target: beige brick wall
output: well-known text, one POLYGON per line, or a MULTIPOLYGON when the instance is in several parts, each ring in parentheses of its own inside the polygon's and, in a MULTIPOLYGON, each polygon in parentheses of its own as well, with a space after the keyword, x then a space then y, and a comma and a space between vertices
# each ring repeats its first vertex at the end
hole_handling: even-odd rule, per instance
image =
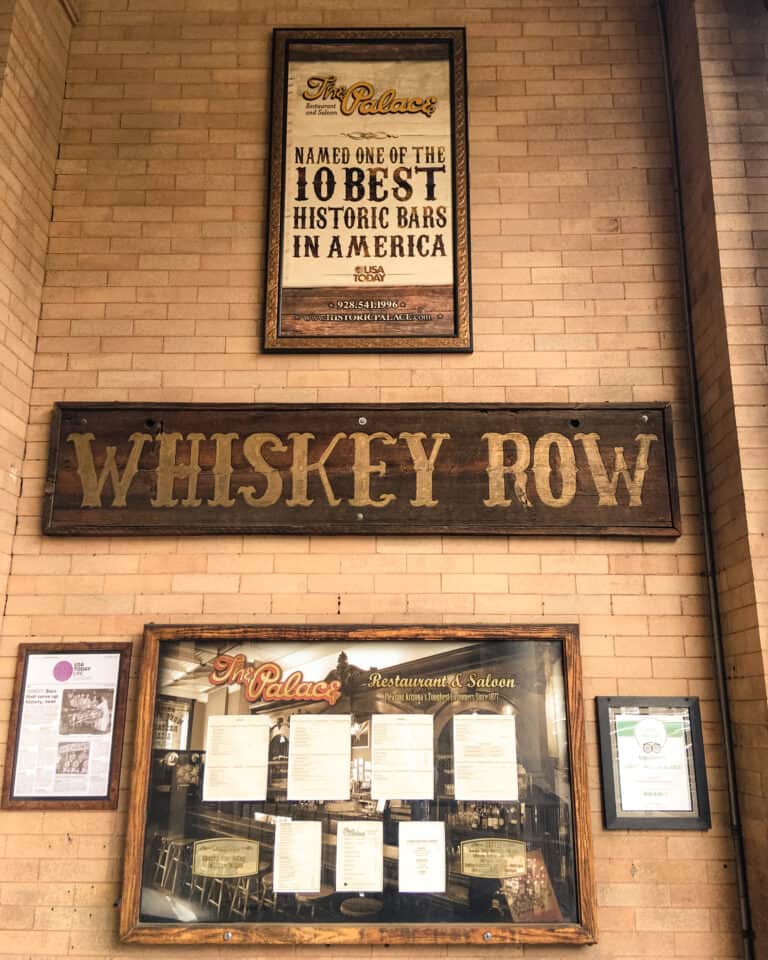
POLYGON ((703 399, 711 500, 738 772, 740 806, 743 816, 754 920, 760 952, 768 949, 768 708, 766 700, 766 669, 768 650, 768 549, 764 543, 766 527, 766 411, 768 404, 765 321, 768 316, 768 129, 765 111, 766 102, 768 14, 762 0, 701 0, 670 5, 676 18, 677 87, 682 138, 682 158, 698 360, 703 399))
MULTIPOLYGON (((718 721, 711 667, 690 434, 664 92, 655 10, 651 0, 540 0, 428 0, 400 8, 380 1, 352 11, 333 0, 217 0, 92 0, 73 36, 20 512, 2 648, 4 676, 10 676, 15 643, 23 639, 127 638, 138 642, 145 621, 268 622, 579 622, 584 665, 600 940, 588 956, 608 960, 650 957, 740 957, 718 721), (674 404, 685 535, 675 542, 559 538, 231 537, 147 540, 42 539, 39 516, 50 404, 66 399, 201 401, 669 401, 674 404), (351 25, 465 25, 468 31, 475 352, 469 356, 263 356, 259 352, 263 273, 269 37, 275 25, 351 25), (602 830, 593 697, 599 693, 701 696, 714 827, 706 834, 607 833, 602 830)), ((114 935, 131 755, 130 733, 118 814, 5 814, 0 853, 0 956, 131 956, 114 935)), ((571 949, 512 947, 504 957, 563 958, 571 949)), ((335 952, 354 959, 385 951, 352 948, 335 952)), ((451 949, 450 956, 471 958, 477 949, 451 949)), ((423 956, 446 956, 445 948, 426 948, 423 956)), ((308 950, 302 956, 331 956, 327 949, 308 950)))
POLYGON ((748 717, 749 729, 743 729, 740 741, 746 813, 752 838, 762 837, 758 883, 764 898, 758 913, 762 934, 768 939, 768 832, 766 828, 768 793, 768 705, 766 701, 766 674, 768 670, 768 548, 764 542, 768 524, 767 469, 768 382, 766 360, 768 308, 768 129, 766 113, 768 74, 768 16, 764 4, 751 0, 733 5, 711 0, 701 4, 698 20, 708 130, 711 143, 712 175, 724 305, 732 373, 735 411, 760 643, 739 649, 738 676, 747 703, 740 713, 742 720, 748 717))
POLYGON ((27 422, 50 217, 54 170, 57 154, 65 70, 71 24, 59 2, 41 3, 28 0, 0 0, 0 597, 5 595, 21 480, 27 422))

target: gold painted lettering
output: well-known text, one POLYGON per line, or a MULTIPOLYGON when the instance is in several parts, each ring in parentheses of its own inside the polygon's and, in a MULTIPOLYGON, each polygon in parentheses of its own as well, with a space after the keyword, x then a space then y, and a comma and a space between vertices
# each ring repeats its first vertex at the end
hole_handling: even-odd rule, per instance
POLYGON ((642 507, 642 492, 645 478, 648 467, 649 453, 652 442, 659 438, 654 434, 638 434, 634 440, 640 444, 635 465, 635 474, 631 475, 625 460, 623 447, 614 447, 614 472, 609 478, 598 444, 600 437, 597 433, 582 434, 578 433, 574 438, 582 443, 598 494, 598 506, 617 506, 616 494, 619 478, 623 479, 630 495, 629 507, 642 507))
POLYGON ((489 480, 489 497, 483 501, 485 506, 511 506, 512 500, 506 498, 506 475, 511 473, 514 478, 514 493, 521 506, 531 509, 532 505, 527 493, 527 477, 526 472, 530 463, 530 444, 528 438, 522 433, 512 432, 507 434, 487 433, 481 437, 488 443, 488 465, 486 469, 489 480), (515 445, 515 461, 509 465, 505 465, 504 460, 505 456, 504 445, 509 442, 515 445))
POLYGON ((266 461, 262 454, 262 448, 268 444, 271 450, 284 453, 288 448, 280 441, 279 437, 272 433, 253 433, 246 438, 243 445, 243 451, 244 455, 254 470, 265 478, 266 487, 263 493, 258 497, 254 496, 254 486, 239 486, 238 491, 249 506, 258 508, 272 506, 278 500, 282 493, 283 484, 280 472, 266 461))
POLYGON ((210 437, 216 444, 215 462, 213 467, 214 485, 214 497, 207 500, 207 505, 214 507, 218 506, 231 507, 235 504, 235 500, 230 497, 230 482, 233 470, 232 465, 232 442, 240 437, 238 433, 215 433, 210 437))
POLYGON ((576 491, 576 467, 574 451, 571 443, 564 435, 557 433, 546 433, 539 438, 534 448, 533 469, 537 493, 542 502, 548 506, 559 509, 568 506, 573 501, 576 491), (551 485, 552 467, 550 461, 550 453, 553 446, 557 448, 560 462, 559 469, 562 485, 560 497, 554 496, 551 485))
POLYGON ((129 439, 133 444, 121 476, 116 463, 116 446, 106 446, 104 463, 97 478, 91 443, 95 438, 94 433, 70 433, 66 440, 74 445, 77 463, 77 472, 79 476, 83 493, 81 507, 102 507, 101 498, 107 479, 110 479, 113 496, 112 507, 126 507, 126 496, 131 483, 137 473, 139 461, 144 445, 152 440, 151 435, 144 433, 132 433, 129 439))
POLYGON ((200 442, 206 438, 202 433, 189 433, 186 438, 190 445, 189 464, 177 464, 177 443, 185 439, 181 432, 168 433, 161 433, 156 437, 159 444, 158 463, 156 472, 157 482, 156 497, 150 501, 153 507, 175 507, 180 502, 173 496, 174 482, 177 478, 187 480, 187 496, 181 500, 181 507, 198 507, 203 501, 197 497, 197 481, 201 470, 199 462, 200 442))
POLYGON ((371 499, 370 481, 371 475, 382 476, 386 473, 386 464, 381 460, 374 464, 370 461, 372 441, 380 440, 387 445, 393 445, 397 443, 397 439, 388 433, 378 431, 371 434, 357 432, 350 435, 354 445, 354 461, 353 465, 354 481, 354 496, 349 501, 350 505, 358 507, 372 506, 377 507, 384 507, 396 498, 394 494, 390 493, 383 494, 375 500, 371 499))
POLYGON ((288 439, 293 440, 293 461, 291 466, 292 496, 286 503, 287 507, 302 506, 310 506, 314 501, 307 497, 308 476, 310 471, 317 471, 330 506, 338 506, 342 501, 336 497, 325 470, 325 465, 340 440, 346 439, 347 435, 343 433, 336 433, 318 460, 313 462, 309 462, 309 441, 315 439, 314 433, 290 433, 288 439))
POLYGON ((416 486, 415 497, 409 501, 412 507, 434 507, 439 502, 433 498, 433 478, 435 463, 443 441, 452 438, 449 433, 434 433, 430 435, 433 441, 432 452, 426 457, 423 442, 427 435, 421 432, 416 433, 400 432, 399 439, 405 440, 413 463, 416 476, 416 486))

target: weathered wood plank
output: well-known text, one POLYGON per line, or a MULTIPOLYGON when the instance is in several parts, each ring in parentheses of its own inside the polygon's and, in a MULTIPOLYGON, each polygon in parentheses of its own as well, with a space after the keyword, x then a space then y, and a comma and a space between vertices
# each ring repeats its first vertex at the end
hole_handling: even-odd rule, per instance
POLYGON ((347 337, 354 341, 358 338, 375 337, 390 340, 408 336, 443 337, 452 336, 454 329, 453 289, 449 286, 407 287, 382 287, 373 282, 361 287, 337 287, 330 291, 326 288, 282 289, 280 331, 282 336, 319 337, 347 337))
POLYGON ((674 536, 680 533, 670 411, 665 405, 386 405, 82 404, 57 404, 53 420, 43 527, 48 535, 196 535, 208 533, 575 535, 674 536))

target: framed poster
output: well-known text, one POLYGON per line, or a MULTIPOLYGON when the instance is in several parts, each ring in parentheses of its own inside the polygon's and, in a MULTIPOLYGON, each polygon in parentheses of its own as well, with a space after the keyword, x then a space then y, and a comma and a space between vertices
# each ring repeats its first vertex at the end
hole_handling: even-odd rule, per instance
POLYGON ((120 928, 123 941, 147 943, 590 943, 596 940, 577 628, 573 627, 195 626, 148 626, 145 630, 135 768, 128 829, 120 928), (167 747, 167 703, 188 705, 180 739, 167 747), (181 767, 197 769, 197 776, 177 776, 181 767))
POLYGON ((68 808, 113 809, 117 806, 131 648, 131 643, 44 643, 20 645, 11 712, 2 799, 2 807, 14 809, 37 809, 68 808))
POLYGON ((275 30, 273 37, 271 149, 264 349, 269 351, 471 351, 467 182, 466 81, 464 29, 431 29, 275 30))
POLYGON ((597 702, 605 823, 606 829, 706 830, 711 826, 699 704, 698 698, 597 697, 597 702))

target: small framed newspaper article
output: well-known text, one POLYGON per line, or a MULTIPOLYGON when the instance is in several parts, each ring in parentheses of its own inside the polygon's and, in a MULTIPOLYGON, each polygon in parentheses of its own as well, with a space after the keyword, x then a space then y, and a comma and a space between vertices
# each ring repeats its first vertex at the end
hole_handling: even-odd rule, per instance
POLYGON ((274 31, 269 210, 264 348, 269 351, 471 351, 468 230, 465 38, 463 28, 429 29, 302 30, 292 29, 274 31))
POLYGON ((131 648, 131 643, 44 643, 20 645, 11 713, 2 800, 3 807, 14 809, 50 809, 54 808, 115 809, 117 805, 131 648))
POLYGON ((698 698, 597 697, 605 829, 707 830, 711 824, 698 698))

